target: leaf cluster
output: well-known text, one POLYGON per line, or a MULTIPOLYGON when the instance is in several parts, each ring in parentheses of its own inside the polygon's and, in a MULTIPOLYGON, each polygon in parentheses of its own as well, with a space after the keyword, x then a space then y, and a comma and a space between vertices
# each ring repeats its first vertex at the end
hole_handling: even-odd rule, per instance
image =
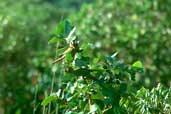
MULTIPOLYGON (((88 113, 100 113, 98 114, 107 113, 111 113, 115 114, 122 113, 126 113, 127 111, 123 104, 120 103, 121 98, 127 98, 132 91, 131 86, 134 80, 135 80, 135 76, 137 72, 143 72, 143 67, 141 62, 137 61, 131 65, 127 65, 117 59, 116 54, 114 54, 111 56, 98 55, 98 58, 91 58, 84 53, 84 49, 79 43, 78 46, 79 50, 75 50, 74 56, 71 52, 66 54, 72 56, 66 56, 62 61, 64 68, 64 74, 61 80, 61 87, 59 87, 58 91, 45 98, 41 105, 47 106, 48 103, 55 101, 58 105, 60 113, 73 114, 77 113, 81 114, 88 113)), ((63 43, 63 48, 68 48, 68 43, 70 44, 75 40, 79 42, 75 35, 73 29, 74 29, 73 25, 68 23, 69 21, 64 20, 59 24, 57 29, 56 36, 62 36, 64 37, 55 38, 56 39, 62 38, 65 42, 61 40, 54 40, 53 37, 50 43, 57 43, 63 43), (73 28, 68 32, 68 28, 73 28), (71 39, 72 40, 68 40, 68 38, 71 39)), ((58 48, 61 49, 60 45, 58 48)))
POLYGON ((170 12, 171 8, 169 7, 171 4, 170 0, 164 0, 166 1, 161 0, 153 1, 145 0, 141 1, 133 0, 129 1, 125 0, 120 1, 106 0, 96 0, 96 3, 87 5, 85 5, 77 15, 72 16, 74 24, 78 27, 77 34, 82 42, 90 42, 94 44, 92 48, 93 52, 90 54, 95 55, 99 53, 105 53, 103 54, 113 53, 113 49, 114 50, 121 53, 117 55, 126 62, 130 63, 138 59, 142 61, 146 70, 142 77, 139 77, 139 84, 151 88, 157 85, 158 81, 165 85, 169 86, 171 78, 170 77, 171 72, 170 68, 171 60, 170 58, 171 54, 171 47, 170 49, 171 42, 171 38, 170 40, 171 35, 170 28, 171 28, 170 17, 171 17, 170 12))

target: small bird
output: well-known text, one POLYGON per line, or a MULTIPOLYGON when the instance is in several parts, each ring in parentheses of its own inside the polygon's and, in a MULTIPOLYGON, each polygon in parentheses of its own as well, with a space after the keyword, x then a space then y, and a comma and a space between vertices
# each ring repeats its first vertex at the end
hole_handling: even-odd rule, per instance
POLYGON ((53 64, 59 62, 65 58, 66 54, 71 53, 73 58, 75 57, 75 53, 79 50, 78 45, 78 44, 79 43, 76 39, 72 41, 69 46, 64 52, 62 55, 57 58, 52 62, 53 64))

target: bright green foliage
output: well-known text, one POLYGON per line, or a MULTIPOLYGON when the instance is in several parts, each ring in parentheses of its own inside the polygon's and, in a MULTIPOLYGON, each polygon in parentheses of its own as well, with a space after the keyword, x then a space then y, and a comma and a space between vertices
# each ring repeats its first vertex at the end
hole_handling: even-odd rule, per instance
POLYGON ((134 94, 130 97, 128 99, 124 99, 124 97, 120 102, 122 105, 123 103, 129 113, 133 113, 138 114, 142 113, 147 114, 161 114, 159 113, 166 114, 170 114, 171 112, 171 88, 169 89, 164 88, 161 84, 158 84, 158 86, 150 91, 148 89, 142 88, 135 93, 137 94, 134 94))
POLYGON ((50 36, 51 31, 56 27, 54 23, 55 23, 61 19, 61 15, 64 16, 67 14, 51 4, 47 2, 42 2, 42 0, 0 0, 0 101, 2 101, 5 114, 12 114, 21 112, 21 114, 31 114, 33 111, 34 105, 39 108, 36 109, 36 113, 41 113, 40 111, 41 105, 40 107, 39 103, 43 98, 44 90, 49 89, 51 84, 52 77, 48 76, 51 75, 50 58, 53 56, 51 52, 56 51, 50 47, 47 43, 50 36), (35 88, 36 85, 38 85, 38 89, 35 88), (35 99, 34 97, 36 92, 37 94, 35 99))
POLYGON ((171 20, 170 22, 171 14, 170 12, 171 8, 171 4, 170 0, 164 0, 166 1, 160 0, 96 0, 96 3, 84 6, 81 10, 81 12, 76 15, 74 13, 73 17, 74 23, 77 27, 78 35, 81 41, 85 42, 89 42, 94 44, 93 48, 93 54, 100 53, 109 54, 107 53, 119 52, 118 56, 122 58, 126 61, 130 63, 138 59, 142 61, 146 70, 143 76, 139 78, 140 85, 142 84, 149 87, 155 86, 158 81, 160 81, 164 84, 168 86, 171 79, 170 76, 171 72, 170 68, 171 62, 171 47, 170 49, 171 43, 171 20), (147 81, 150 80, 150 83, 147 81))
POLYGON ((134 62, 132 66, 138 68, 143 68, 142 63, 140 61, 136 61, 135 64, 134 62))
MULTIPOLYGON (((143 69, 142 65, 140 61, 135 62, 133 65, 127 65, 117 59, 115 54, 111 56, 107 57, 99 54, 97 58, 91 58, 87 56, 84 52, 84 48, 80 49, 79 47, 75 47, 71 53, 71 59, 68 59, 66 55, 64 61, 64 74, 61 80, 61 86, 57 92, 53 93, 41 103, 45 106, 52 101, 59 103, 58 109, 60 113, 66 113, 66 114, 70 113, 75 114, 96 113, 100 114, 104 113, 113 114, 123 113, 123 114, 127 112, 127 110, 124 106, 119 103, 122 98, 127 98, 130 93, 132 92, 131 88, 130 88, 132 84, 135 77, 136 72, 141 72, 143 69), (76 55, 73 55, 73 51, 74 53, 76 55)), ((78 39, 73 38, 76 38, 73 31, 74 27, 73 28, 65 39, 65 43, 62 48, 68 47, 68 45, 73 43, 76 40, 76 43, 78 43, 78 39), (68 38, 71 33, 72 40, 68 43, 68 38)), ((56 33, 57 36, 62 33, 62 34, 66 34, 62 31, 66 28, 72 26, 64 21, 62 22, 64 26, 59 26, 62 24, 59 24, 58 29, 61 30, 61 33, 56 33)), ((63 43, 59 41, 58 44, 63 43)))
POLYGON ((98 0, 94 3, 83 7, 80 13, 76 14, 80 6, 84 2, 89 2, 93 0, 20 0, 16 1, 12 0, 0 0, 0 91, 0 106, 2 104, 5 114, 46 114, 49 112, 52 114, 56 112, 60 113, 75 114, 90 114, 94 113, 101 114, 147 114, 155 114, 162 113, 167 114, 171 113, 171 90, 159 84, 156 88, 151 89, 147 89, 142 86, 144 86, 152 88, 159 81, 169 86, 170 79, 171 50, 170 45, 171 29, 170 16, 171 4, 170 0, 139 0, 131 0, 133 1, 123 0, 119 1, 115 0, 98 0), (51 34, 56 22, 64 18, 68 13, 74 12, 73 20, 77 27, 73 26, 69 20, 65 20, 58 24, 55 34, 51 34), (52 66, 52 62, 53 56, 58 57, 65 57, 52 66), (57 50, 47 44, 56 44, 57 50), (52 35, 52 40, 47 41, 52 35), (118 60, 116 56, 124 60, 118 60), (125 62, 131 63, 129 66, 125 62), (75 32, 77 28, 77 36, 75 32), (66 50, 70 49, 66 54, 66 50), (41 101, 43 106, 41 108, 41 101))
MULTIPOLYGON (((142 72, 144 68, 143 67, 141 62, 139 61, 134 62, 132 65, 127 65, 120 61, 116 57, 116 53, 111 56, 107 57, 101 54, 100 54, 95 58, 87 56, 86 52, 87 48, 84 44, 81 46, 73 31, 74 27, 70 24, 69 25, 67 21, 67 24, 65 20, 58 25, 58 29, 61 30, 61 33, 58 32, 55 34, 56 36, 65 34, 63 31, 67 28, 73 28, 68 32, 67 37, 63 37, 64 43, 60 40, 55 43, 64 44, 62 48, 66 48, 69 46, 75 46, 71 52, 70 50, 70 57, 64 56, 66 57, 62 60, 63 64, 63 75, 61 79, 61 85, 56 93, 51 93, 51 95, 47 97, 43 100, 42 105, 45 106, 52 102, 58 104, 58 112, 55 113, 74 114, 95 114, 93 113, 102 114, 162 114, 167 114, 171 113, 171 88, 164 88, 160 83, 155 89, 154 87, 151 91, 142 87, 141 89, 137 90, 134 85, 135 76, 137 72, 142 72), (71 36, 73 40, 68 41, 71 36), (66 23, 62 25, 61 27, 61 23, 66 23)), ((60 46, 56 48, 60 48, 60 46)))
POLYGON ((56 26, 56 22, 60 21, 61 19, 65 18, 68 13, 73 12, 73 6, 78 3, 80 6, 82 2, 79 0, 74 0, 74 2, 68 2, 68 0, 14 0, 0 0, 0 104, 4 110, 6 114, 29 114, 33 113, 33 107, 36 113, 43 113, 39 102, 43 99, 44 95, 44 91, 49 92, 51 88, 52 79, 51 74, 51 59, 54 57, 55 49, 48 46, 48 38, 50 38, 52 32, 56 26), (63 3, 68 5, 64 9, 58 8, 63 3))

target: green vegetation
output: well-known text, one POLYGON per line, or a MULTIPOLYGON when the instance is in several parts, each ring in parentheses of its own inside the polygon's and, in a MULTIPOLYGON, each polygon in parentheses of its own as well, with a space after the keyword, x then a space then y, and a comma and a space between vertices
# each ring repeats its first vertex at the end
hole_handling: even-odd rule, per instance
POLYGON ((141 60, 143 63, 146 71, 143 76, 139 77, 139 82, 147 87, 151 87, 156 86, 158 82, 169 86, 171 78, 170 76, 171 72, 170 68, 171 62, 170 55, 171 57, 171 24, 169 20, 171 16, 170 12, 170 8, 171 2, 168 0, 163 1, 163 0, 152 1, 148 0, 139 1, 135 0, 128 1, 128 0, 117 1, 107 0, 109 1, 103 0, 99 0, 94 4, 86 5, 78 14, 73 16, 74 24, 77 26, 78 34, 83 42, 85 41, 94 43, 96 45, 94 53, 98 53, 98 52, 102 53, 107 54, 115 52, 119 52, 119 57, 125 61, 130 63, 136 60, 141 60))
MULTIPOLYGON (((3 101, 3 106, 6 114, 12 114, 18 111, 25 114, 29 114, 33 112, 33 108, 35 103, 34 98, 35 91, 37 91, 37 99, 36 104, 39 109, 36 110, 40 111, 35 113, 40 113, 41 107, 40 102, 43 98, 44 94, 44 90, 50 90, 51 86, 51 79, 52 81, 50 66, 52 57, 55 52, 55 50, 48 45, 48 41, 52 34, 52 32, 56 26, 56 23, 66 16, 70 11, 66 12, 65 9, 61 9, 46 0, 21 0, 17 1, 11 0, 1 0, 0 3, 0 64, 0 97, 3 101), (37 90, 35 86, 39 86, 37 90)), ((75 10, 70 10, 71 13, 75 10)))
MULTIPOLYGON (((138 113, 151 114, 162 113, 166 114, 171 113, 171 88, 165 88, 159 84, 157 88, 154 88, 150 91, 142 87, 139 91, 137 88, 134 83, 135 83, 135 75, 138 73, 142 73, 144 70, 142 63, 139 61, 134 62, 132 65, 127 65, 120 61, 116 57, 116 52, 112 55, 107 57, 102 54, 98 53, 97 57, 92 58, 87 55, 90 53, 90 48, 88 44, 84 44, 80 45, 78 37, 75 34, 75 27, 71 25, 69 21, 66 20, 59 23, 55 36, 49 42, 50 44, 57 43, 57 53, 55 54, 59 54, 59 58, 56 59, 54 63, 63 62, 62 69, 61 77, 59 88, 57 91, 52 93, 47 97, 43 100, 42 105, 46 107, 49 103, 54 102, 54 106, 58 108, 56 112, 68 114, 92 114, 96 113, 101 114, 133 114, 131 113, 140 114, 138 113), (58 51, 58 50, 69 49, 71 51, 61 51, 63 52, 58 51), (62 59, 58 59, 62 57, 62 59)), ((54 65, 54 69, 56 67, 62 65, 54 65)))
POLYGON ((1 0, 0 3, 0 91, 0 113, 9 114, 53 114, 57 113, 62 114, 136 114, 167 114, 171 113, 171 58, 170 60, 171 52, 171 27, 170 0, 160 0, 154 1, 146 0, 140 1, 134 0, 130 1, 124 0, 120 1, 114 0, 98 0, 94 1, 88 0, 83 1, 79 0, 21 0, 17 1, 11 0, 1 0), (71 20, 65 20, 68 16, 71 20))

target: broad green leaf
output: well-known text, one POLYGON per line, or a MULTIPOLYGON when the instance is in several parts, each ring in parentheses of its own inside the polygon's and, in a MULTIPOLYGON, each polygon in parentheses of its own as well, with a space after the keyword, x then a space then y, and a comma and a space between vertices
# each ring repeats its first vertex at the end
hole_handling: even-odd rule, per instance
POLYGON ((46 98, 42 101, 41 105, 45 106, 52 101, 54 101, 58 99, 57 95, 54 93, 52 94, 46 98))
POLYGON ((99 92, 97 94, 93 94, 91 97, 92 99, 103 100, 104 98, 103 93, 102 95, 101 91, 97 91, 99 92))
POLYGON ((150 90, 144 88, 143 86, 141 89, 137 91, 136 97, 142 97, 143 99, 144 95, 150 90))
POLYGON ((49 40, 48 44, 52 44, 57 43, 60 39, 61 41, 61 38, 53 37, 53 38, 49 40))
POLYGON ((137 61, 133 63, 132 66, 135 67, 139 68, 143 68, 143 66, 141 62, 142 61, 137 61))
POLYGON ((74 78, 72 74, 68 73, 66 73, 65 76, 64 75, 61 79, 62 82, 66 82, 66 83, 72 80, 74 79, 72 78, 74 78))
POLYGON ((73 58, 71 54, 72 53, 68 53, 67 55, 66 53, 65 60, 68 62, 72 62, 73 58))
POLYGON ((74 62, 74 65, 78 67, 87 66, 89 63, 89 58, 87 57, 81 57, 80 59, 76 59, 74 62))
POLYGON ((62 21, 62 22, 58 24, 57 28, 56 35, 62 37, 62 38, 66 38, 69 34, 73 27, 70 22, 69 20, 66 20, 62 21))
POLYGON ((64 35, 67 35, 64 37, 67 37, 70 33, 73 28, 73 26, 72 26, 70 21, 69 20, 65 20, 65 26, 64 35))

